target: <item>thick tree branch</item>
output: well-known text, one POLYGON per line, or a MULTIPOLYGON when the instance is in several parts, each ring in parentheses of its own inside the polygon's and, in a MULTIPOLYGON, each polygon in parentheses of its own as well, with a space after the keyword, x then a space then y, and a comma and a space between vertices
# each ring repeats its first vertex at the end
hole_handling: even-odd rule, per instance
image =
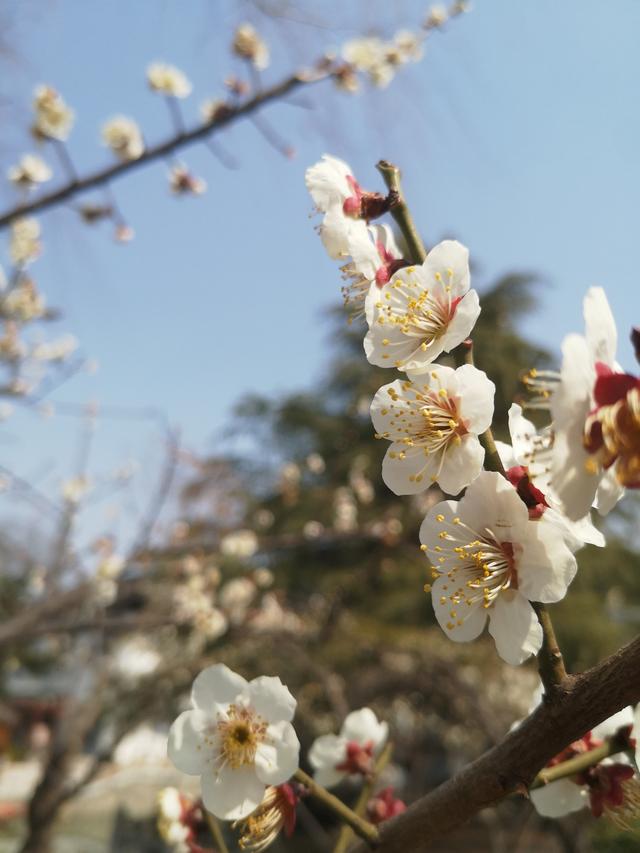
MULTIPOLYGON (((460 773, 415 803, 403 814, 381 825, 378 853, 422 853, 431 849, 434 841, 461 826, 481 810, 497 803, 510 794, 519 793, 525 794, 536 775, 550 760, 569 744, 624 707, 640 701, 640 636, 631 643, 595 667, 578 676, 569 676, 564 684, 528 718, 495 746, 469 765, 460 773)), ((366 846, 360 845, 357 853, 364 853, 366 846)))
POLYGON ((557 641, 550 615, 545 605, 541 603, 531 603, 543 631, 543 643, 538 656, 539 673, 546 692, 550 693, 558 687, 563 685, 568 677, 565 667, 563 656, 557 641))

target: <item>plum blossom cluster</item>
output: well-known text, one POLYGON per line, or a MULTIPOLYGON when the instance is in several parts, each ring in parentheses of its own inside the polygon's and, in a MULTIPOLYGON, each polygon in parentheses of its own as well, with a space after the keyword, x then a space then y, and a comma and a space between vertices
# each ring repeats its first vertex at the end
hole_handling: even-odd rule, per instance
POLYGON ((537 811, 545 817, 558 818, 570 813, 589 808, 595 818, 605 816, 619 828, 626 831, 635 831, 640 817, 640 779, 637 768, 640 751, 638 747, 638 734, 640 722, 640 711, 627 707, 606 720, 574 742, 548 763, 547 768, 556 767, 566 761, 582 756, 587 757, 607 743, 613 743, 612 755, 586 765, 580 772, 558 779, 531 790, 531 800, 537 811))
MULTIPOLYGON (((556 603, 564 597, 578 567, 574 553, 586 543, 604 546, 604 537, 590 519, 592 506, 605 515, 628 488, 640 486, 640 378, 622 371, 615 361, 616 328, 603 290, 592 287, 585 299, 586 336, 571 335, 564 341, 562 372, 529 373, 526 384, 535 394, 535 405, 550 410, 550 423, 538 430, 515 403, 508 414, 512 445, 492 442, 495 384, 472 362, 472 334, 481 309, 479 296, 471 286, 468 250, 455 240, 444 240, 426 253, 407 230, 397 183, 389 182, 387 195, 365 189, 346 162, 327 155, 306 171, 305 181, 321 220, 317 230, 330 257, 342 261, 346 305, 367 322, 363 348, 370 364, 399 371, 401 376, 378 390, 370 406, 376 437, 390 443, 382 465, 382 480, 397 495, 417 494, 436 485, 446 495, 466 494, 458 501, 448 500, 430 508, 420 531, 421 547, 429 561, 431 597, 437 621, 452 640, 469 641, 480 635, 487 624, 502 659, 515 665, 541 650, 543 632, 534 605, 556 603), (370 223, 388 212, 403 225, 408 257, 403 258, 389 226, 370 223), (487 447, 493 448, 492 471, 485 471, 487 447)), ((395 167, 380 163, 382 175, 395 167)))
MULTIPOLYGON (((312 744, 307 758, 315 774, 312 780, 299 769, 300 744, 292 724, 297 702, 278 677, 261 676, 249 682, 220 662, 207 668, 196 677, 191 692, 191 708, 180 714, 171 727, 168 746, 169 759, 185 774, 201 777, 202 806, 173 789, 164 790, 159 803, 158 824, 162 837, 176 845, 175 849, 198 853, 195 840, 202 813, 230 822, 238 834, 238 847, 258 853, 268 848, 280 834, 290 837, 295 829, 297 805, 303 796, 315 793, 332 809, 337 801, 325 791, 349 777, 373 783, 377 778, 377 763, 388 740, 388 727, 369 707, 354 711, 346 717, 339 734, 322 734, 312 744)), ((402 812, 406 805, 395 796, 391 786, 377 790, 363 806, 369 818, 370 831, 374 834, 376 825, 402 812)))
POLYGON ((385 88, 392 81, 399 68, 407 63, 420 61, 423 56, 425 39, 431 31, 444 27, 447 22, 468 10, 468 4, 462 0, 457 0, 448 7, 438 4, 430 9, 419 30, 399 30, 390 40, 374 35, 356 38, 348 41, 342 46, 341 57, 344 62, 336 76, 336 85, 347 92, 357 92, 360 87, 358 73, 362 74, 374 87, 385 88))

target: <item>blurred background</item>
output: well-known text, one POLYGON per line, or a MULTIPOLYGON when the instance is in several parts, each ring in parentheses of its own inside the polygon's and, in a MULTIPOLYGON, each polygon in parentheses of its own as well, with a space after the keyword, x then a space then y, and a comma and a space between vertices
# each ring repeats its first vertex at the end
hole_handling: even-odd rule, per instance
MULTIPOLYGON (((538 681, 534 664, 514 669, 501 664, 491 642, 453 646, 434 623, 417 533, 421 518, 442 495, 434 489, 417 498, 396 498, 381 482, 380 467, 385 448, 374 440, 367 407, 389 375, 365 362, 360 323, 349 324, 340 303, 340 271, 325 255, 315 231, 303 171, 327 151, 348 161, 364 187, 383 189, 374 165, 381 157, 400 165, 411 209, 428 245, 452 236, 469 246, 483 310, 474 338, 476 361, 497 384, 496 432, 506 439, 506 413, 528 368, 558 366, 562 336, 582 329, 581 300, 589 285, 604 285, 620 330, 619 362, 634 369, 628 329, 640 315, 634 248, 640 186, 637 34, 640 8, 635 2, 477 0, 470 11, 429 30, 421 61, 402 65, 385 88, 362 78, 358 93, 344 92, 329 78, 277 99, 217 132, 214 144, 182 148, 175 157, 208 185, 205 193, 174 198, 167 177, 176 160, 142 165, 103 188, 75 196, 41 214, 42 255, 28 271, 51 314, 19 329, 31 350, 55 339, 78 340, 63 357, 42 358, 17 388, 15 356, 3 355, 8 376, 0 408, 0 852, 166 851, 155 825, 157 791, 169 783, 197 794, 197 780, 178 775, 165 760, 167 728, 184 705, 195 673, 219 660, 248 676, 277 673, 299 699, 297 727, 305 748, 318 734, 337 730, 348 711, 368 704, 390 723, 395 750, 388 781, 408 803, 441 782, 501 737, 528 708, 538 681), (89 214, 107 205, 136 233, 130 243, 117 243, 111 218, 89 214)), ((194 127, 207 98, 242 104, 359 35, 391 38, 398 30, 420 31, 430 8, 417 1, 204 0, 98 4, 69 0, 5 0, 0 6, 0 161, 2 174, 26 152, 39 150, 55 174, 41 194, 113 162, 99 135, 104 121, 120 113, 137 119, 149 146, 175 134, 175 117, 145 83, 146 66, 159 59, 179 66, 193 83, 193 94, 179 104, 184 125, 194 127), (54 85, 77 114, 66 148, 38 146, 29 133, 34 86, 54 85), (270 66, 258 74, 231 51, 234 30, 248 20, 269 44, 270 66)), ((588 667, 637 633, 640 564, 630 534, 637 529, 637 501, 607 519, 608 549, 583 548, 570 596, 552 610, 569 667, 588 667)), ((625 851, 638 843, 585 813, 550 824, 525 803, 512 802, 484 813, 437 849, 492 851, 625 851)), ((331 817, 307 801, 294 839, 273 849, 331 849, 336 829, 331 817)), ((24 200, 7 181, 0 181, 0 216, 24 200)), ((0 232, 0 263, 12 282, 10 232, 0 232)), ((346 784, 339 792, 351 800, 358 791, 346 784)))

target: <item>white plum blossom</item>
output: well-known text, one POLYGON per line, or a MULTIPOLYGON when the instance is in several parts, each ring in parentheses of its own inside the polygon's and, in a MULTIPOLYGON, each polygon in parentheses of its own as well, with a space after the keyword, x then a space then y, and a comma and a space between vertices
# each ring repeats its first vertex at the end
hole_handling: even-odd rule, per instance
POLYGON ((512 446, 497 440, 496 445, 509 480, 514 485, 529 508, 531 517, 539 517, 544 513, 547 520, 563 528, 568 546, 574 551, 584 544, 592 544, 601 548, 606 544, 604 536, 593 524, 589 513, 573 522, 563 514, 561 504, 554 492, 550 480, 554 435, 550 426, 537 431, 534 424, 524 416, 522 407, 515 403, 509 409, 508 420, 512 446))
POLYGON ((191 82, 183 72, 174 66, 160 62, 155 62, 150 65, 147 70, 147 80, 149 85, 152 90, 170 97, 183 98, 188 97, 192 90, 191 82))
POLYGON ((38 291, 34 282, 28 278, 23 278, 6 296, 3 301, 3 310, 5 315, 19 322, 27 322, 44 316, 46 312, 46 304, 44 299, 38 291))
POLYGON ((162 657, 149 639, 143 635, 134 635, 117 643, 113 653, 113 668, 120 677, 133 684, 144 678, 153 674, 159 667, 162 661, 162 657))
POLYGON ((169 734, 168 755, 177 768, 186 774, 201 776, 202 796, 205 807, 217 817, 226 820, 237 820, 245 817, 257 808, 263 799, 267 786, 285 783, 297 771, 300 745, 291 721, 295 712, 296 700, 277 677, 260 676, 249 682, 222 664, 215 664, 202 671, 194 682, 191 695, 192 709, 184 712, 174 721, 169 734))
POLYGON ((144 151, 144 144, 141 131, 137 123, 132 119, 125 116, 115 116, 104 124, 102 130, 102 138, 104 143, 118 158, 124 162, 135 160, 141 157, 144 151))
POLYGON ((48 164, 39 156, 31 154, 24 154, 17 164, 9 168, 7 174, 9 180, 16 185, 29 188, 36 184, 43 183, 51 179, 52 175, 52 171, 48 164))
POLYGON ((40 85, 35 88, 33 106, 35 114, 33 133, 38 137, 63 141, 67 139, 73 125, 75 115, 73 110, 66 104, 61 96, 52 86, 40 85))
POLYGON ((365 300, 373 283, 379 289, 386 284, 398 269, 407 264, 403 260, 392 231, 387 225, 367 226, 363 220, 353 220, 346 239, 346 250, 351 259, 341 267, 343 279, 350 281, 342 289, 345 306, 353 306, 355 316, 363 315, 365 300))
POLYGON ((259 546, 258 538, 252 530, 248 529, 239 529, 226 535, 221 539, 220 546, 220 550, 223 555, 239 559, 247 559, 255 554, 259 546))
POLYGON ((395 494, 416 494, 437 482, 446 494, 455 495, 476 478, 482 469, 485 453, 478 438, 492 423, 495 386, 484 373, 471 365, 463 365, 455 370, 445 366, 437 365, 425 373, 408 372, 408 380, 399 379, 378 389, 371 406, 371 414, 377 437, 392 441, 384 459, 382 469, 383 480, 395 494))
MULTIPOLYGON (((628 830, 636 823, 640 812, 640 779, 624 752, 607 758, 574 776, 558 779, 530 791, 530 800, 540 815, 549 818, 558 818, 589 807, 594 817, 605 815, 622 830, 628 830)), ((639 713, 629 706, 615 714, 571 744, 551 762, 551 766, 570 759, 596 748, 606 739, 623 732, 623 740, 629 738, 629 743, 638 742, 639 726, 639 713)))
POLYGON ((461 501, 443 501, 431 509, 421 525, 420 539, 430 561, 433 584, 431 591, 434 611, 439 624, 452 640, 463 642, 477 639, 489 619, 489 632, 495 640, 498 653, 507 663, 518 665, 541 648, 542 630, 530 602, 552 603, 562 599, 576 571, 576 562, 559 529, 543 519, 530 521, 528 509, 512 485, 499 473, 484 471, 471 483, 461 501))
POLYGON ((446 240, 433 247, 422 266, 410 266, 399 270, 381 290, 370 290, 365 303, 366 317, 369 329, 364 342, 365 351, 369 361, 377 366, 419 371, 425 370, 442 352, 448 352, 464 341, 470 333, 480 313, 478 293, 470 288, 468 250, 457 241, 446 240))
POLYGON ((347 776, 357 774, 366 775, 371 772, 376 758, 382 750, 388 738, 388 724, 384 721, 379 721, 371 708, 366 707, 346 715, 339 735, 332 734, 322 735, 315 740, 309 752, 309 761, 314 770, 314 780, 324 787, 332 787, 338 784, 347 776))
POLYGON ((259 70, 263 70, 268 67, 270 58, 269 53, 269 49, 266 43, 260 36, 254 27, 248 23, 243 23, 236 29, 233 40, 232 45, 233 52, 238 56, 249 61, 259 70))
POLYGON ((307 169, 305 173, 305 184, 312 197, 316 210, 325 215, 319 229, 322 241, 329 256, 334 259, 343 258, 350 254, 349 247, 349 236, 354 220, 368 218, 367 202, 381 200, 381 196, 363 190, 354 177, 350 166, 340 159, 325 154, 320 161, 307 169))
POLYGON ((624 494, 624 486, 640 486, 640 442, 638 436, 638 413, 640 406, 640 380, 621 372, 615 361, 617 330, 604 290, 594 287, 588 291, 584 301, 585 336, 573 334, 566 337, 562 345, 563 358, 560 380, 553 391, 550 403, 555 437, 553 451, 551 481, 566 515, 573 520, 582 518, 594 503, 601 514, 606 515, 624 494))
POLYGON ((41 243, 40 239, 41 231, 39 223, 36 219, 24 217, 13 221, 11 228, 9 252, 12 261, 15 265, 23 267, 28 265, 37 259, 41 252, 41 243))

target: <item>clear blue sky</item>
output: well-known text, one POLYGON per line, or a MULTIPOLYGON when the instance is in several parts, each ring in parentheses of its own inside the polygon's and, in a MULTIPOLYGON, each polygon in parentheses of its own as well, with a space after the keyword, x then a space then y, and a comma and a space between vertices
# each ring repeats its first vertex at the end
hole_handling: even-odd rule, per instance
MULTIPOLYGON (((303 170, 327 150, 349 161, 364 184, 376 183, 375 162, 382 156, 402 166, 409 201, 428 240, 454 234, 470 247, 478 286, 513 269, 538 271, 544 279, 541 312, 525 321, 524 331, 557 351, 564 333, 581 330, 581 298, 589 285, 605 285, 620 327, 622 364, 633 367, 627 326, 640 322, 636 259, 640 181, 640 103, 638 99, 640 3, 629 0, 604 5, 600 0, 476 0, 473 11, 430 39, 424 62, 402 72, 389 88, 352 99, 323 84, 304 96, 312 110, 284 104, 267 109, 266 116, 298 151, 295 161, 283 159, 248 122, 236 126, 219 139, 240 161, 241 169, 228 172, 201 146, 183 153, 184 160, 209 182, 209 192, 202 198, 171 199, 162 164, 143 169, 113 187, 137 235, 129 246, 113 245, 108 228, 84 228, 68 209, 42 215, 46 253, 32 270, 48 299, 65 313, 60 328, 74 333, 101 368, 96 375, 74 380, 53 398, 160 407, 183 431, 183 440, 195 450, 213 450, 233 404, 246 391, 279 392, 310 386, 322 374, 332 350, 320 312, 338 297, 339 276, 314 235, 303 170)), ((146 91, 145 66, 156 58, 177 64, 193 79, 194 93, 183 105, 188 124, 196 120, 201 100, 221 93, 224 75, 241 69, 227 51, 232 26, 248 18, 270 39, 275 59, 264 80, 274 82, 300 61, 378 24, 385 33, 420 22, 426 6, 413 0, 291 3, 293 21, 265 20, 250 2, 183 0, 125 2, 8 0, 5 5, 14 24, 7 36, 17 59, 1 64, 0 90, 11 99, 1 118, 0 155, 2 170, 22 151, 34 148, 26 133, 32 87, 42 81, 58 87, 78 114, 69 149, 80 173, 110 161, 98 138, 101 121, 119 112, 136 117, 150 142, 162 138, 171 130, 163 102, 146 91)), ((77 426, 64 419, 46 421, 21 414, 3 426, 0 460, 48 490, 70 473, 77 426)), ((144 425, 104 423, 100 428, 93 457, 96 469, 106 471, 120 459, 136 455, 150 470, 158 459, 160 440, 144 425)), ((1 184, 0 206, 11 203, 11 189, 1 184)))

